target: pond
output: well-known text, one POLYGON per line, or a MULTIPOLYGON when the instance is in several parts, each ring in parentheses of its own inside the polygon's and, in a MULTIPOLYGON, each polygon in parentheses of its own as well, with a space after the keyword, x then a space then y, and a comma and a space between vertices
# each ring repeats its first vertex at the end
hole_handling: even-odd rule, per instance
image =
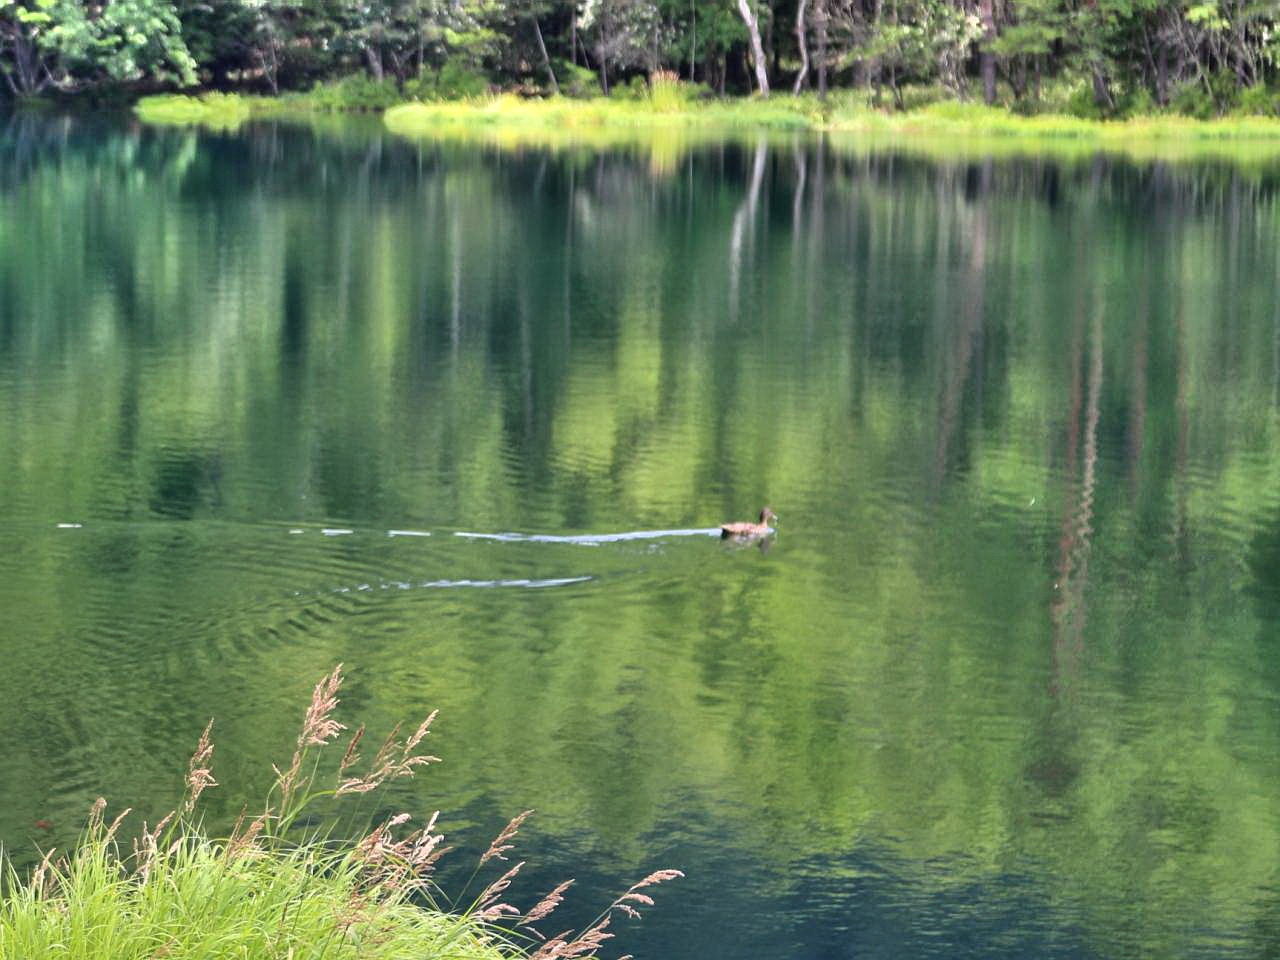
POLYGON ((532 807, 518 853, 531 862, 515 902, 530 905, 558 879, 577 877, 565 920, 588 921, 618 890, 658 866, 687 872, 617 943, 642 958, 1271 956, 1280 936, 1280 160, 929 151, 809 137, 551 145, 397 140, 372 121, 250 125, 235 133, 148 129, 124 119, 20 115, 0 125, 0 840, 19 863, 72 842, 94 796, 153 818, 173 805, 200 729, 213 716, 217 778, 205 816, 218 829, 260 798, 290 750, 311 685, 340 661, 348 674, 341 719, 368 722, 372 736, 440 708, 429 745, 444 760, 355 815, 440 811, 452 852, 441 883, 456 890, 508 817, 532 807), (714 528, 768 505, 781 517, 766 545, 722 544, 714 528))

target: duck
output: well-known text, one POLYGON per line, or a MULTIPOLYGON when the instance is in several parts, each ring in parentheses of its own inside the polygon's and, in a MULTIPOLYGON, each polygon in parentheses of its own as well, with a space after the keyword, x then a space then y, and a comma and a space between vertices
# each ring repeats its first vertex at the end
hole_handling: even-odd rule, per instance
POLYGON ((769 507, 765 507, 760 511, 758 522, 733 522, 722 524, 720 528, 721 539, 754 540, 765 536, 772 532, 768 522, 778 520, 776 515, 769 507))

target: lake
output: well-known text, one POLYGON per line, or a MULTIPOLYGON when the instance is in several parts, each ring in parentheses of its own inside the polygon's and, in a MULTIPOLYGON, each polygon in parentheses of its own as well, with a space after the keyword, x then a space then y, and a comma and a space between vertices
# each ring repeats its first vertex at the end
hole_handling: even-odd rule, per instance
POLYGON ((441 816, 453 852, 441 883, 456 892, 503 823, 532 807, 517 853, 531 864, 511 895, 527 907, 560 878, 577 877, 562 924, 587 921, 625 886, 659 866, 685 870, 612 950, 650 958, 1273 957, 1280 939, 1280 157, 1209 155, 1166 161, 1076 151, 1055 155, 810 138, 642 139, 598 145, 399 140, 371 120, 251 124, 234 133, 145 128, 125 118, 45 115, 0 119, 0 843, 20 864, 73 841, 96 795, 155 819, 179 797, 187 758, 211 716, 217 749, 206 821, 219 830, 266 794, 272 763, 286 762, 312 685, 339 661, 349 675, 340 719, 368 722, 371 737, 439 708, 429 747, 445 760, 350 814, 356 827, 400 809, 441 816), (765 545, 722 544, 715 527, 770 505, 781 519, 765 545))

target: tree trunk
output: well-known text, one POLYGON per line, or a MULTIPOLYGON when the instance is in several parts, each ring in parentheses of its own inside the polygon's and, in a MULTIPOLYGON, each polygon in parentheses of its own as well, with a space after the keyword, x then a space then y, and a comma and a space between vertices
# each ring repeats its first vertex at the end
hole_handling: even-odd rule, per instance
POLYGON ((996 56, 991 45, 996 41, 997 35, 994 12, 994 0, 981 0, 980 9, 980 18, 983 28, 983 38, 980 59, 985 104, 989 106, 996 101, 996 56))
POLYGON ((400 56, 394 49, 389 52, 392 67, 392 71, 396 79, 397 88, 403 92, 403 85, 407 78, 408 70, 407 65, 400 56))
POLYGON ((739 11, 748 30, 751 43, 751 49, 759 92, 762 97, 769 97, 769 83, 767 73, 767 63, 761 39, 758 20, 751 5, 751 0, 737 0, 739 11))
POLYGON ((798 96, 805 83, 809 70, 809 61, 806 38, 807 30, 805 19, 805 15, 807 0, 799 0, 797 9, 795 30, 801 59, 801 68, 797 75, 792 94, 798 96))
POLYGON ((11 54, 14 66, 14 76, 5 70, 6 78, 15 95, 26 96, 39 93, 48 86, 48 72, 35 42, 23 32, 21 25, 13 27, 11 46, 11 54))
POLYGON ((826 100, 827 91, 827 0, 821 0, 821 9, 817 24, 818 42, 818 89, 820 99, 826 100))
POLYGON ((380 51, 373 47, 366 47, 365 52, 371 76, 375 81, 380 83, 384 78, 384 71, 380 51))
POLYGON ((1114 108, 1114 104, 1101 63, 1095 60, 1092 64, 1092 81, 1095 104, 1100 107, 1109 110, 1114 108))
MULTIPOLYGON (((778 47, 775 42, 774 31, 775 22, 771 0, 763 0, 764 5, 768 8, 768 14, 763 23, 763 28, 761 32, 762 45, 765 53, 766 61, 766 73, 772 76, 777 76, 778 70, 778 47)), ((760 22, 759 13, 757 12, 757 21, 760 22)))
POLYGON ((1156 63, 1156 94, 1157 104, 1162 107, 1167 106, 1168 102, 1169 76, 1168 48, 1162 43, 1159 48, 1156 63))
POLYGON ((545 70, 548 76, 553 94, 558 96, 560 92, 558 84, 549 59, 543 36, 541 32, 537 17, 531 16, 540 53, 545 70))
POLYGON ((689 79, 690 84, 695 83, 696 54, 697 23, 696 16, 696 5, 695 0, 690 0, 691 25, 690 38, 690 56, 689 79))

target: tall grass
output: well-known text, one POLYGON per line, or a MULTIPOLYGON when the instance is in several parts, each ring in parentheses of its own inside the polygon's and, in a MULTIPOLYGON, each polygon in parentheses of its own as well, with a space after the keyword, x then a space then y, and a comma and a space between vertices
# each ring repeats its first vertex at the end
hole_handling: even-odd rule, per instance
POLYGON ((659 112, 674 112, 686 108, 690 98, 690 87, 683 83, 675 72, 658 70, 650 76, 649 103, 651 108, 659 112))
MULTIPOLYGON (((343 679, 339 666, 316 686, 289 764, 280 768, 263 810, 242 816, 228 836, 214 839, 202 829, 197 813, 201 792, 213 786, 211 723, 190 760, 182 803, 152 827, 143 822, 127 854, 121 839, 129 810, 107 823, 104 799, 95 802, 77 848, 62 856, 52 849, 27 877, 5 861, 0 911, 0 960, 132 960, 216 958, 330 960, 508 960, 521 956, 539 960, 591 956, 613 935, 610 925, 617 914, 636 915, 636 907, 653 903, 645 889, 681 875, 676 871, 657 871, 626 890, 584 931, 545 938, 537 928, 563 900, 572 880, 562 883, 525 910, 510 904, 508 892, 524 863, 513 865, 475 895, 460 894, 465 905, 445 909, 431 877, 435 863, 445 851, 436 813, 419 829, 405 831, 408 813, 390 817, 360 839, 348 842, 316 830, 299 830, 300 815, 314 804, 370 794, 388 781, 407 776, 436 759, 420 750, 434 713, 406 737, 394 729, 366 764, 358 754, 365 728, 354 731, 337 765, 324 763, 325 749, 347 729, 334 716, 343 679)), ((482 855, 478 869, 506 856, 528 812, 514 818, 482 855)))

